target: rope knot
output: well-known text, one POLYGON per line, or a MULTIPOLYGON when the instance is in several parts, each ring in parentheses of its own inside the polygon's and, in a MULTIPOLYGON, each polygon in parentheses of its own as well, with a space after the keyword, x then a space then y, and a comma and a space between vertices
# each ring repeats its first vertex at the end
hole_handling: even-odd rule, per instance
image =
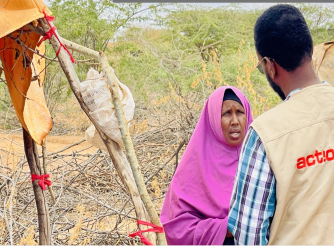
POLYGON ((40 187, 44 190, 46 190, 46 185, 49 186, 51 186, 52 183, 51 180, 49 180, 45 179, 50 177, 50 175, 49 174, 39 175, 35 174, 31 174, 31 178, 32 182, 38 179, 39 179, 39 182, 38 183, 40 187))
POLYGON ((70 52, 66 47, 60 40, 56 32, 56 28, 55 26, 51 27, 50 21, 51 23, 54 19, 54 17, 50 16, 47 15, 45 11, 43 11, 44 16, 50 28, 51 29, 47 32, 45 34, 42 39, 38 42, 37 46, 41 46, 40 45, 43 41, 51 39, 51 38, 54 34, 55 36, 59 42, 60 46, 56 54, 57 58, 59 54, 62 47, 69 55, 72 63, 75 63, 75 59, 74 58, 70 52))

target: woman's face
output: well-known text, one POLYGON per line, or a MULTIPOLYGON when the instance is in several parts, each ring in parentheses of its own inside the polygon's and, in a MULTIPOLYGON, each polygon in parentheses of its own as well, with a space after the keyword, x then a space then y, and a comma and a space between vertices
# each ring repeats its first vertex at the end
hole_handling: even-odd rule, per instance
POLYGON ((242 105, 237 102, 233 100, 225 100, 222 105, 221 122, 223 133, 227 143, 231 146, 237 146, 242 143, 243 140, 245 136, 245 128, 247 119, 246 116, 245 111, 242 105))

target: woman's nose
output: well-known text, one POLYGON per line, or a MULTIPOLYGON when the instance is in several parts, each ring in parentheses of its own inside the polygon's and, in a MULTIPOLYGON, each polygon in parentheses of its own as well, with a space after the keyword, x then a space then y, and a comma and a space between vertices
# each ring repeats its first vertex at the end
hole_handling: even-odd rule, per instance
POLYGON ((232 114, 232 118, 231 125, 235 125, 233 126, 238 125, 239 125, 239 122, 237 117, 236 114, 232 114))

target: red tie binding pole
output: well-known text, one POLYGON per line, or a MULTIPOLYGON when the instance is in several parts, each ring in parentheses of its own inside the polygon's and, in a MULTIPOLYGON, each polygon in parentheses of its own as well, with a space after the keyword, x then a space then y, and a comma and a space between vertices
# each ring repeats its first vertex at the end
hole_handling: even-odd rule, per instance
POLYGON ((47 178, 51 177, 50 176, 49 174, 39 175, 35 174, 31 174, 31 178, 32 182, 35 180, 39 179, 39 182, 38 183, 43 190, 46 190, 46 185, 49 186, 51 186, 52 182, 51 181, 46 179, 47 178))
POLYGON ((149 226, 153 227, 153 228, 145 230, 140 230, 134 233, 128 235, 131 237, 139 236, 142 242, 146 245, 153 245, 149 240, 142 235, 143 232, 155 232, 162 233, 164 232, 163 227, 158 226, 145 221, 137 220, 137 224, 139 225, 140 224, 149 226))
POLYGON ((42 39, 41 39, 37 45, 37 46, 41 46, 40 45, 43 41, 51 39, 51 38, 54 34, 55 36, 59 42, 60 46, 56 54, 57 58, 62 47, 66 50, 70 57, 72 63, 75 63, 75 60, 72 55, 66 47, 60 40, 57 34, 56 33, 56 28, 54 25, 52 28, 50 22, 54 20, 54 17, 50 16, 49 16, 43 11, 44 16, 50 28, 50 30, 46 33, 45 34, 42 39))

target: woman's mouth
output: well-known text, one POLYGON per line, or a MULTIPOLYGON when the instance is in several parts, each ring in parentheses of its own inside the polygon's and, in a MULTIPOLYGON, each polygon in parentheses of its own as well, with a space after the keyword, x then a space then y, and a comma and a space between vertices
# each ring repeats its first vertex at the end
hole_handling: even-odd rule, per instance
POLYGON ((231 139, 233 140, 237 140, 240 136, 240 130, 231 130, 229 134, 231 139))

